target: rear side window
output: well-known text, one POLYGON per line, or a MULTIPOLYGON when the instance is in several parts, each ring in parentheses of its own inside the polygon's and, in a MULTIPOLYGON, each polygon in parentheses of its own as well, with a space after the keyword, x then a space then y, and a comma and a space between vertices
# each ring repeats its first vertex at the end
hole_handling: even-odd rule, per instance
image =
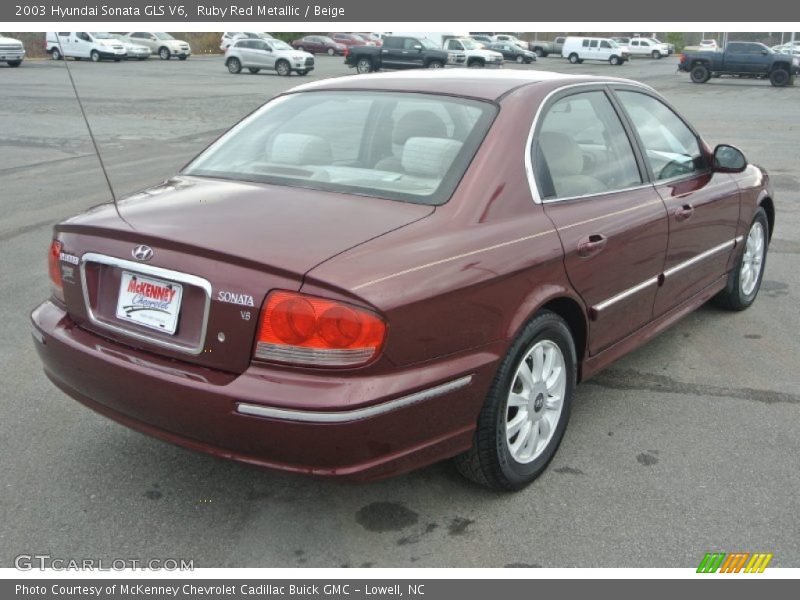
POLYGON ((617 96, 630 117, 645 150, 647 160, 657 180, 663 180, 686 176, 705 170, 706 166, 697 137, 681 119, 668 107, 657 99, 643 93, 627 91, 617 91, 617 96))
POLYGON ((449 200, 497 112, 494 104, 474 100, 429 94, 362 91, 332 91, 289 94, 274 100, 236 126, 191 163, 183 172, 190 175, 249 181, 356 194, 437 206, 449 200))
POLYGON ((598 46, 598 40, 591 40, 590 45, 591 48, 597 48, 598 46))
POLYGON ((387 38, 384 43, 385 48, 401 48, 403 44, 403 38, 387 38))
POLYGON ((548 108, 537 133, 533 150, 533 162, 540 193, 543 199, 567 198, 606 193, 631 187, 643 183, 630 141, 615 110, 605 93, 599 90, 571 95, 557 101, 548 108))
POLYGON ((590 41, 586 39, 584 39, 582 43, 582 46, 585 47, 589 47, 590 41))

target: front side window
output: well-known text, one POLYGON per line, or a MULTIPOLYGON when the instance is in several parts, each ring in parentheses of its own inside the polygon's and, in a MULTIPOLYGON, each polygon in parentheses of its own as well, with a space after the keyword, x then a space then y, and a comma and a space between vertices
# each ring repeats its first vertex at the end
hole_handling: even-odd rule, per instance
POLYGON ((605 93, 600 90, 570 95, 555 102, 547 111, 537 135, 533 150, 533 161, 537 180, 542 198, 565 198, 604 193, 625 189, 641 184, 642 180, 630 141, 615 110, 605 93))
POLYGON ((598 40, 591 40, 590 45, 591 48, 597 48, 598 46, 598 40))
POLYGON ((701 151, 698 139, 689 127, 668 107, 656 98, 639 92, 625 91, 617 91, 617 95, 629 116, 644 147, 646 158, 657 180, 663 180, 686 176, 706 169, 706 161, 701 151))
POLYGON ((193 161, 183 172, 189 175, 248 181, 349 193, 437 206, 447 201, 457 185, 493 120, 496 110, 493 104, 474 100, 419 93, 330 91, 289 94, 272 101, 235 127, 193 161))

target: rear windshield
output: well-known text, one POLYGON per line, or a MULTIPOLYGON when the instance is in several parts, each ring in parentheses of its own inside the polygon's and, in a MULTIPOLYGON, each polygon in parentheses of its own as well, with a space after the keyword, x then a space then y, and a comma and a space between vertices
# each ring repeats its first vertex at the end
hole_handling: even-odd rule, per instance
POLYGON ((429 94, 365 91, 298 92, 275 99, 238 124, 187 166, 184 174, 350 193, 437 206, 449 199, 484 137, 496 113, 496 106, 487 102, 429 94))

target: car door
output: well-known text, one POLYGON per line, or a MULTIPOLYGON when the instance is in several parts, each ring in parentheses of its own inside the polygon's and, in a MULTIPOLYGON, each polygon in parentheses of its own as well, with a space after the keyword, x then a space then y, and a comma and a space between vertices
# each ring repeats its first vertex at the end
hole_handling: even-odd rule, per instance
POLYGON ((399 37, 389 37, 385 42, 380 50, 381 61, 383 66, 390 67, 396 67, 399 65, 403 65, 404 42, 405 38, 399 37))
POLYGON ((589 58, 593 60, 599 60, 597 59, 603 60, 600 58, 599 45, 599 40, 595 39, 591 39, 589 46, 589 58))
POLYGON ((545 211, 559 234, 564 252, 564 263, 569 280, 588 308, 590 316, 588 346, 590 354, 596 354, 648 323, 652 318, 653 305, 668 242, 667 214, 663 203, 652 185, 647 182, 641 157, 605 86, 588 85, 563 91, 549 100, 538 120, 531 157, 539 195, 545 211))
POLYGON ((81 58, 89 58, 93 45, 92 38, 88 32, 75 32, 74 37, 73 56, 81 58))
POLYGON ((731 43, 725 48, 724 57, 725 67, 727 71, 738 73, 745 73, 749 70, 746 45, 741 43, 731 43))
POLYGON ((745 58, 746 62, 746 68, 748 73, 764 73, 768 70, 767 65, 769 62, 769 49, 764 45, 752 43, 747 45, 745 58))
POLYGON ((728 174, 715 172, 710 168, 711 160, 696 132, 665 103, 645 90, 627 88, 614 91, 636 134, 651 178, 666 207, 669 217, 669 240, 664 267, 664 277, 655 302, 654 315, 659 316, 705 289, 726 273, 735 242, 740 206, 739 188, 734 178, 728 174))
POLYGON ((273 69, 274 71, 276 61, 275 50, 268 42, 260 40, 251 40, 249 51, 254 68, 273 69))

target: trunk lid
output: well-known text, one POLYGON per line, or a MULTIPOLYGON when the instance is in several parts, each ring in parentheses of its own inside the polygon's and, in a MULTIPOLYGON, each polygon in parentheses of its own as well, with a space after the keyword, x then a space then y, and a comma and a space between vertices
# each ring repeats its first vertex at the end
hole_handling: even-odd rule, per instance
POLYGON ((271 289, 299 290, 305 273, 331 256, 432 214, 432 207, 357 196, 286 187, 183 177, 178 177, 118 202, 119 213, 112 205, 102 205, 57 225, 56 232, 63 244, 62 269, 67 310, 78 325, 115 341, 184 361, 240 374, 249 365, 262 301, 271 289))

